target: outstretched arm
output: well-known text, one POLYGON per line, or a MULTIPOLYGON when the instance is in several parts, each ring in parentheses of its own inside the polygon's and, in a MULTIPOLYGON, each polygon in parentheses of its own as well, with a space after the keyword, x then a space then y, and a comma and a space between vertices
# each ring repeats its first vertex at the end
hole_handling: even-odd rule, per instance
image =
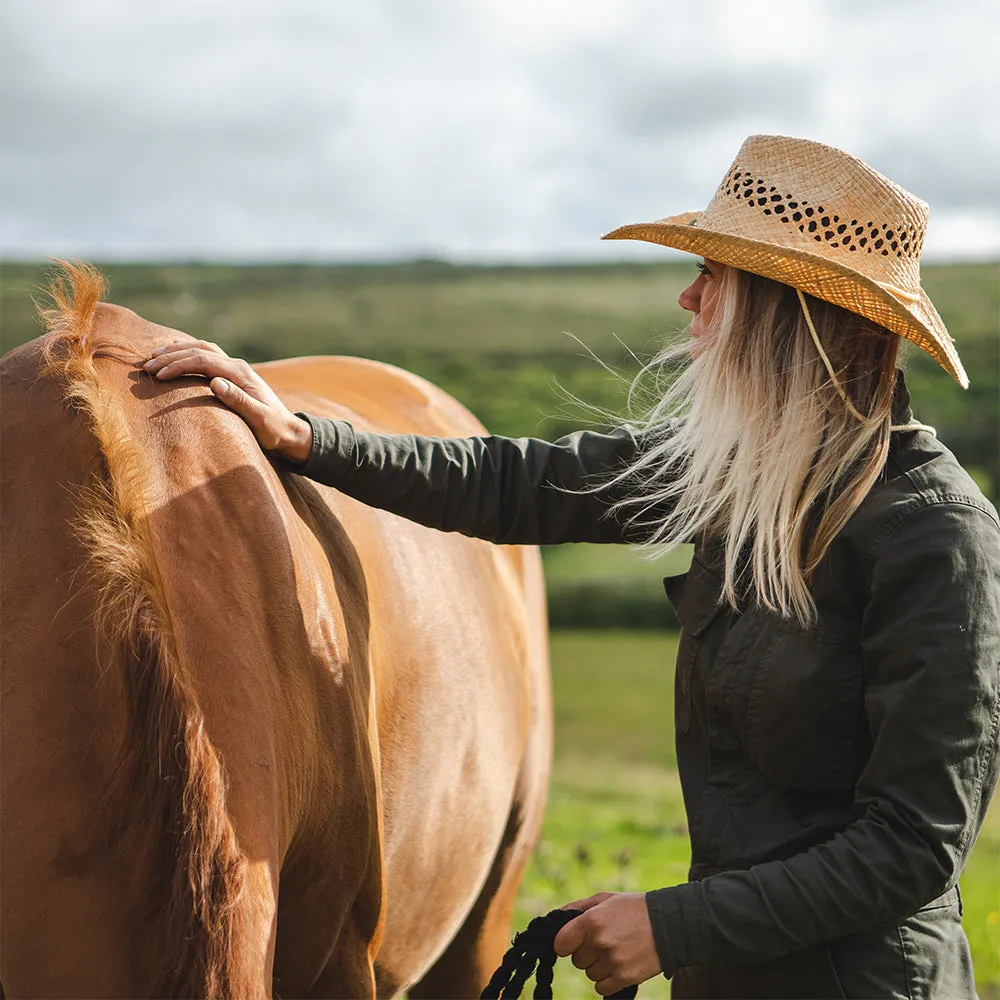
POLYGON ((307 461, 293 470, 372 505, 442 530, 455 531, 501 543, 621 542, 629 540, 620 519, 607 516, 615 491, 592 489, 636 454, 636 438, 624 429, 608 435, 579 431, 552 443, 536 439, 489 436, 444 439, 410 434, 383 435, 356 431, 350 423, 299 413, 312 427, 312 449, 307 461))
POLYGON ((366 503, 442 530, 455 531, 501 543, 615 542, 640 540, 618 517, 608 517, 610 507, 622 494, 612 489, 594 491, 595 486, 624 467, 637 453, 637 439, 624 429, 609 435, 580 431, 552 443, 530 438, 515 439, 492 436, 444 439, 414 435, 386 435, 358 432, 347 422, 290 411, 256 371, 243 360, 230 358, 215 343, 186 339, 159 347, 144 367, 159 380, 185 375, 205 375, 215 396, 245 419, 263 449, 278 454, 295 472, 334 487, 366 503))

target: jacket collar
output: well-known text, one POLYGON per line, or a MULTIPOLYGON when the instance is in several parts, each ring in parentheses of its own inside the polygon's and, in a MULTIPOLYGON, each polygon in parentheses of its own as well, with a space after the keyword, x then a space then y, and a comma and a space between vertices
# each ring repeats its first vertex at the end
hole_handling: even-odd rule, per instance
POLYGON ((905 382, 904 374, 901 369, 896 369, 892 403, 891 408, 891 421, 893 425, 900 425, 908 423, 913 419, 912 411, 910 405, 910 394, 905 382))

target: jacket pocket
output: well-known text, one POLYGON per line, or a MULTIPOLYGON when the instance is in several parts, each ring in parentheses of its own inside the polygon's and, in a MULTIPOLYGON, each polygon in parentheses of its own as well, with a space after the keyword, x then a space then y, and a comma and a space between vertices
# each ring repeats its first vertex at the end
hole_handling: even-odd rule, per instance
POLYGON ((712 998, 716 1000, 839 1000, 846 996, 826 944, 820 944, 771 960, 748 964, 721 965, 683 969, 674 977, 673 998, 712 998))
POLYGON ((805 630, 792 623, 782 622, 770 626, 771 636, 754 671, 746 708, 744 740, 748 756, 764 774, 791 787, 806 790, 846 790, 854 787, 854 748, 862 707, 863 677, 860 645, 855 637, 817 627, 805 630))
POLYGON ((843 937, 830 942, 832 957, 846 994, 852 997, 873 997, 903 1000, 973 1000, 976 994, 969 947, 961 924, 960 901, 957 885, 904 919, 885 923, 860 933, 843 937))
POLYGON ((907 983, 911 1000, 936 1000, 940 998, 975 998, 976 994, 970 949, 962 926, 960 893, 957 884, 898 924, 899 938, 906 964, 907 983))

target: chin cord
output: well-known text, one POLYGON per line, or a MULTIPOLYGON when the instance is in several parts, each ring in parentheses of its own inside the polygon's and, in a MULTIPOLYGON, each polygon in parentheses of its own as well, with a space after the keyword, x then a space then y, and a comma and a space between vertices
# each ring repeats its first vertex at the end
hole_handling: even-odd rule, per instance
MULTIPOLYGON (((796 287, 796 292, 800 302, 804 318, 817 350, 825 366, 831 381, 848 410, 858 421, 864 423, 867 419, 856 409, 838 380, 829 358, 822 345, 808 308, 805 296, 801 290, 796 287)), ((906 424, 890 426, 890 431, 902 431, 921 430, 929 432, 936 437, 935 427, 912 421, 906 424)))
POLYGON ((851 401, 837 378, 829 358, 823 347, 811 317, 804 294, 800 289, 796 287, 796 292, 800 302, 804 318, 817 350, 825 366, 834 387, 849 411, 858 421, 863 423, 867 420, 856 408, 851 401))

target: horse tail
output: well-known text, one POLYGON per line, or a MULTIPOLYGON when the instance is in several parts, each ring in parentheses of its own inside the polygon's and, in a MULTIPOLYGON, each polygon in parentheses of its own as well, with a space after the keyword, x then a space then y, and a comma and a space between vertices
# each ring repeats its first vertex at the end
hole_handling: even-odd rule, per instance
POLYGON ((253 994, 236 957, 239 903, 246 882, 248 862, 239 845, 226 805, 226 785, 222 764, 210 740, 193 682, 178 654, 146 509, 147 461, 130 431, 124 409, 100 380, 93 352, 114 345, 95 342, 105 281, 98 271, 87 265, 63 263, 50 288, 52 307, 40 311, 50 336, 44 341, 42 374, 62 380, 65 401, 84 416, 98 444, 98 463, 82 490, 74 529, 87 554, 86 566, 95 601, 94 629, 111 654, 107 669, 120 688, 123 713, 123 736, 108 791, 108 804, 116 818, 116 833, 136 847, 135 863, 149 874, 148 911, 141 916, 151 929, 149 961, 157 994, 223 998, 253 994), (134 817, 141 817, 142 832, 135 831, 134 817))

